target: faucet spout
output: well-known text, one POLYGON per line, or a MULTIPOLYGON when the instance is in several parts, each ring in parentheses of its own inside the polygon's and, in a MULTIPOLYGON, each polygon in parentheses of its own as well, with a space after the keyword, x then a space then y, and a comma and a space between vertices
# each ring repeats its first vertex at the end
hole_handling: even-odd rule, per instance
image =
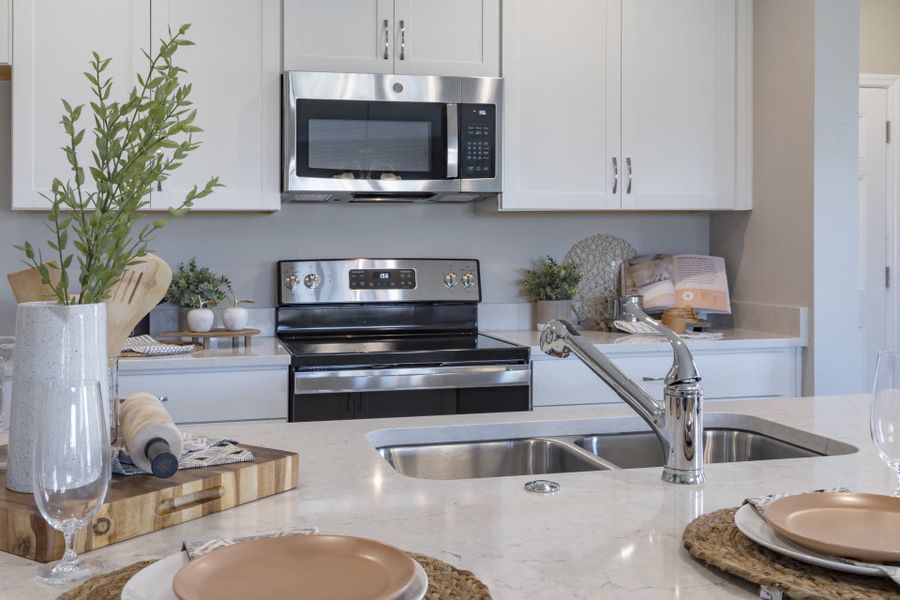
POLYGON ((626 310, 661 333, 671 343, 674 353, 673 364, 667 375, 663 403, 659 402, 626 375, 607 357, 582 336, 572 324, 563 320, 551 321, 543 328, 541 336, 541 349, 550 356, 565 358, 572 352, 581 360, 646 422, 659 439, 665 458, 662 480, 673 483, 698 484, 704 482, 703 461, 702 391, 700 384, 700 376, 690 352, 682 340, 672 331, 647 315, 637 305, 628 305, 626 310))

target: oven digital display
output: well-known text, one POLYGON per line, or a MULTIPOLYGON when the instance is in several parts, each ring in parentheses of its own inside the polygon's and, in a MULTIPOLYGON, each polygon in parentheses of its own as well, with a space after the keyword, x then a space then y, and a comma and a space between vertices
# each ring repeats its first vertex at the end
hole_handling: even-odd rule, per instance
POLYGON ((415 269, 352 269, 349 273, 349 286, 351 290, 409 289, 416 288, 415 269))

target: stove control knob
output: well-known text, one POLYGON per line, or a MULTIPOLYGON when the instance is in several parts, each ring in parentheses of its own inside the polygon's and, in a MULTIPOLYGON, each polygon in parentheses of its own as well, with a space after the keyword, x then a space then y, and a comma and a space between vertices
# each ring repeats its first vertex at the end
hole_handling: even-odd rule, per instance
POLYGON ((286 289, 293 291, 299 284, 301 279, 299 275, 294 273, 285 278, 284 284, 286 289))
POLYGON ((444 285, 448 288, 452 288, 456 286, 458 282, 458 277, 456 273, 452 271, 445 273, 443 277, 443 281, 444 285))
POLYGON ((320 280, 319 276, 314 273, 310 273, 303 278, 303 282, 306 288, 311 289, 318 287, 320 280))
POLYGON ((470 272, 465 272, 462 276, 460 281, 465 288, 470 288, 475 284, 476 280, 474 274, 470 272))

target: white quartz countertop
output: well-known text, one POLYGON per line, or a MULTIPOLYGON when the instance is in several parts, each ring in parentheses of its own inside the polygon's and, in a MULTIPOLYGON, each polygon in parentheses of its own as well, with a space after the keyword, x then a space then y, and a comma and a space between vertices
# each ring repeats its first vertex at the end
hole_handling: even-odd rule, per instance
MULTIPOLYGON (((771 333, 737 329, 722 330, 723 338, 716 340, 686 339, 687 346, 693 350, 703 351, 801 347, 806 345, 802 338, 771 333)), ((581 334, 589 340, 602 352, 610 354, 665 352, 671 352, 670 346, 662 337, 648 336, 639 336, 623 333, 586 331, 581 334)), ((529 346, 532 350, 532 359, 540 360, 548 357, 540 351, 540 332, 536 330, 515 330, 511 331, 483 331, 484 334, 516 344, 529 346)))
POLYGON ((198 350, 189 354, 157 356, 124 357, 119 359, 119 371, 124 372, 193 369, 223 369, 284 366, 286 368, 290 363, 290 355, 275 337, 262 337, 253 337, 250 347, 245 347, 242 339, 238 348, 232 348, 230 340, 226 339, 218 340, 218 345, 208 350, 198 350))
MULTIPOLYGON (((436 557, 474 572, 490 586, 496 600, 583 598, 754 598, 754 589, 696 563, 682 547, 681 535, 686 525, 698 515, 739 504, 750 495, 843 486, 859 491, 890 493, 895 488, 896 477, 882 463, 869 443, 866 396, 853 396, 710 403, 706 415, 710 423, 720 411, 749 414, 856 445, 861 451, 846 456, 707 465, 707 484, 698 487, 663 484, 659 468, 549 475, 562 486, 558 496, 538 496, 522 491, 528 476, 450 481, 416 479, 398 475, 380 456, 367 439, 438 440, 599 430, 609 417, 626 416, 635 424, 640 423, 626 406, 610 405, 539 412, 289 424, 238 424, 188 429, 300 453, 300 488, 90 553, 106 560, 111 569, 146 559, 163 557, 179 550, 182 540, 253 534, 294 526, 318 526, 322 532, 363 536, 436 557), (397 428, 428 428, 388 431, 397 428)), ((4 598, 36 600, 54 598, 59 591, 32 582, 33 562, 12 555, 0 554, 0 573, 4 598)))

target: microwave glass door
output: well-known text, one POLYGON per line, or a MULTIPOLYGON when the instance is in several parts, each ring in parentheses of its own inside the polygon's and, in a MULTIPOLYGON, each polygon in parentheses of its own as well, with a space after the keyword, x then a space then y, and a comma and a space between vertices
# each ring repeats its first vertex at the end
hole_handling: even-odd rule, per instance
POLYGON ((444 103, 394 102, 300 99, 297 103, 297 174, 302 177, 378 180, 421 180, 444 179, 448 177, 447 154, 447 109, 444 103))

